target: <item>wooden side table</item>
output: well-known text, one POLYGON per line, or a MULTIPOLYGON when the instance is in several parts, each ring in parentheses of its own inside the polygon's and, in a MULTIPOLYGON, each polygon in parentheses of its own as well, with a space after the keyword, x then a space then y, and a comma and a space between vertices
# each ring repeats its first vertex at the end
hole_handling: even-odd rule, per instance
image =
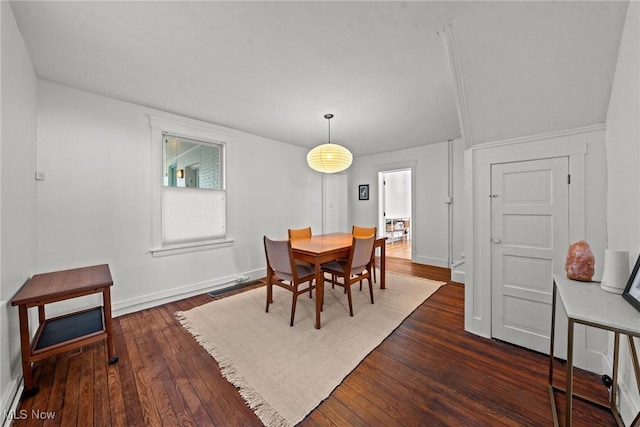
POLYGON ((107 341, 109 364, 117 363, 118 358, 115 354, 115 348, 112 333, 112 322, 110 288, 113 284, 108 264, 94 266, 35 275, 26 282, 12 299, 11 304, 19 307, 19 320, 24 387, 23 398, 31 397, 40 390, 33 382, 32 363, 79 347, 104 340, 107 341), (45 305, 51 303, 102 292, 104 305, 48 319, 45 315, 45 305), (31 343, 29 330, 28 309, 38 306, 39 326, 31 343))
MULTIPOLYGON (((636 382, 640 385, 638 361, 634 343, 632 337, 640 337, 640 317, 637 310, 620 295, 604 291, 597 282, 577 282, 560 275, 554 275, 554 282, 552 302, 552 314, 548 385, 550 400, 554 422, 554 426, 558 427, 559 423, 554 391, 564 391, 566 395, 565 412, 565 427, 572 426, 572 401, 574 396, 594 404, 610 409, 618 425, 623 426, 624 424, 617 409, 617 386, 620 333, 628 336, 636 382), (610 404, 605 406, 584 396, 579 395, 573 391, 573 349, 574 327, 576 323, 582 324, 614 332, 613 379, 610 404), (553 378, 555 319, 556 307, 558 299, 565 309, 568 319, 567 342, 566 391, 553 385, 553 378)), ((631 425, 636 425, 640 420, 640 414, 638 414, 631 425)))

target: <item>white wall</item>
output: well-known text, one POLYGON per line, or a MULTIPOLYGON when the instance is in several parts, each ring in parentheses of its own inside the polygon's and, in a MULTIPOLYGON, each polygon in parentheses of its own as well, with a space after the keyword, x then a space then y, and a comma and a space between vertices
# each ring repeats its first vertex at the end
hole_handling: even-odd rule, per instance
POLYGON ((158 258, 151 257, 151 131, 147 114, 169 117, 160 112, 47 82, 39 82, 38 154, 39 170, 46 172, 46 180, 39 183, 38 204, 38 271, 49 271, 102 263, 110 264, 114 282, 112 296, 115 315, 136 310, 175 298, 203 292, 221 285, 243 273, 255 278, 264 276, 264 253, 262 237, 265 233, 273 237, 286 237, 288 228, 304 224, 320 230, 322 202, 321 177, 306 166, 306 149, 227 129, 236 136, 227 147, 227 200, 228 236, 235 241, 231 247, 158 258))
POLYGON ((1 238, 0 255, 0 410, 7 410, 18 387, 21 370, 18 317, 18 311, 8 302, 21 286, 33 273, 36 267, 36 183, 34 177, 36 166, 36 123, 37 79, 8 2, 2 0, 0 4, 1 26, 1 90, 0 189, 0 234, 1 238))
MULTIPOLYGON (((311 229, 313 234, 341 232, 347 232, 351 231, 351 225, 348 224, 348 172, 343 173, 329 174, 323 174, 323 230, 317 230, 311 229)), ((302 222, 296 227, 291 228, 302 228, 307 227, 302 222)))
MULTIPOLYGON (((374 226, 378 224, 378 172, 382 171, 412 168, 412 175, 413 210, 411 223, 413 262, 443 267, 447 267, 449 262, 448 209, 446 202, 448 187, 448 146, 446 142, 355 158, 349 176, 350 223, 366 226, 374 226), (362 184, 369 184, 369 200, 365 201, 358 200, 358 186, 362 184)), ((459 214, 455 219, 454 229, 463 230, 463 218, 459 214)), ((454 260, 460 259, 463 250, 462 246, 454 247, 454 260)), ((462 197, 453 203, 459 203, 461 210, 464 201, 462 197)), ((462 157, 462 149, 458 149, 453 152, 462 157)), ((455 140, 454 145, 462 145, 462 140, 455 140)), ((455 163, 462 164, 461 158, 455 163)), ((456 184, 462 186, 462 180, 456 184)))
MULTIPOLYGON (((640 162, 640 87, 639 83, 640 69, 640 32, 639 28, 640 6, 639 2, 630 2, 616 69, 607 117, 606 146, 607 154, 607 246, 612 249, 630 251, 630 265, 633 266, 640 252, 640 162)), ((626 339, 621 339, 620 379, 620 408, 623 419, 628 425, 640 408, 640 397, 638 393, 626 339)), ((612 375, 612 338, 611 338, 605 363, 609 375, 612 375)), ((636 339, 636 347, 640 343, 636 339)))

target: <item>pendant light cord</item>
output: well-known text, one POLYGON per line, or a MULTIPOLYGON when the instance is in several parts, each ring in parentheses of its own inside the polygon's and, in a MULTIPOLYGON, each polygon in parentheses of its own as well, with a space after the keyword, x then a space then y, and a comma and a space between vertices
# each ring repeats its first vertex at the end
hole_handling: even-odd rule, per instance
POLYGON ((328 141, 329 145, 331 143, 330 136, 330 119, 333 118, 333 114, 327 114, 323 117, 326 118, 328 121, 328 141))

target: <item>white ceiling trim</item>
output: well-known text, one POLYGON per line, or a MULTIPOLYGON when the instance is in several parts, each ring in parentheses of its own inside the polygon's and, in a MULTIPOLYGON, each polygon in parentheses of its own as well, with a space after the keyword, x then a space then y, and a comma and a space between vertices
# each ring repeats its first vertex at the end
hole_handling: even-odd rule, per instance
POLYGON ((445 45, 448 56, 450 69, 453 81, 453 89, 459 124, 461 131, 463 140, 467 149, 473 146, 473 140, 465 91, 461 64, 459 58, 459 54, 453 25, 449 24, 438 33, 441 37, 445 45))

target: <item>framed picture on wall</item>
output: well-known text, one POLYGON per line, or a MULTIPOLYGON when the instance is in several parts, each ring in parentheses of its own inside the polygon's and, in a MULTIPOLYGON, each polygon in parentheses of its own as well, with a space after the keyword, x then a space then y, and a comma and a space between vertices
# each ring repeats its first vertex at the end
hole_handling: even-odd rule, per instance
POLYGON ((637 309, 640 310, 640 274, 637 273, 640 268, 640 257, 638 257, 625 289, 623 292, 622 296, 637 309))
POLYGON ((369 185, 367 184, 363 184, 365 185, 359 185, 359 200, 369 200, 369 185))

